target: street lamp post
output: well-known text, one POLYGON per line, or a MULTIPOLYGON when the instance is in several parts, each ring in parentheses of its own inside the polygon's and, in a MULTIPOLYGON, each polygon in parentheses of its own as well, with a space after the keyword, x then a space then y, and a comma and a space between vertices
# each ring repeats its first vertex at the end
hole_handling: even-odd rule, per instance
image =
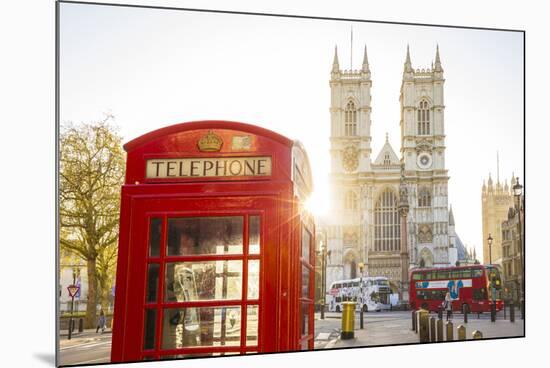
POLYGON ((326 250, 323 242, 321 240, 321 258, 322 266, 321 264, 322 269, 321 286, 321 305, 320 318, 323 319, 325 318, 324 314, 325 304, 325 293, 326 267, 326 250))
POLYGON ((359 262, 360 278, 359 282, 360 290, 360 296, 361 300, 360 309, 360 329, 363 329, 364 325, 364 302, 363 289, 362 278, 363 274, 364 264, 362 261, 360 264, 359 262))
POLYGON ((322 234, 324 235, 324 241, 321 241, 321 249, 322 267, 321 296, 322 297, 321 302, 321 311, 320 318, 325 320, 325 313, 326 291, 326 284, 327 262, 327 257, 330 257, 331 251, 327 249, 328 245, 326 231, 322 234))
POLYGON ((489 264, 492 264, 492 256, 491 251, 493 239, 490 233, 487 239, 489 247, 489 264))
POLYGON ((519 177, 517 177, 515 185, 513 187, 514 196, 515 200, 516 212, 518 216, 519 249, 521 269, 521 273, 518 272, 518 276, 521 274, 520 291, 520 306, 522 319, 524 319, 525 308, 524 301, 524 271, 523 250, 524 244, 523 246, 522 225, 521 211, 523 210, 521 200, 523 190, 523 186, 519 182, 519 177))

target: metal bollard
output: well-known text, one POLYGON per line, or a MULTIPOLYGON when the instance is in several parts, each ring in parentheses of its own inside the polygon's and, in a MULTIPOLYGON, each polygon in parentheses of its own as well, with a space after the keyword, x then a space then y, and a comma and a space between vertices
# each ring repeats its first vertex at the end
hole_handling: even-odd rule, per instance
POLYGON ((438 319, 442 319, 443 317, 443 308, 440 306, 438 309, 438 319))
POLYGON ((70 340, 72 336, 72 319, 70 319, 68 325, 68 340, 70 340))
POLYGON ((448 341, 452 341, 454 340, 453 335, 453 324, 451 321, 447 321, 446 324, 446 340, 448 341))
POLYGON ((436 324, 437 336, 437 341, 440 342, 444 341, 443 336, 443 321, 442 319, 438 319, 436 324))
POLYGON ((419 339, 421 343, 425 343, 429 342, 429 313, 427 310, 421 309, 418 311, 419 329, 419 339))
POLYGON ((430 342, 436 342, 436 318, 434 317, 430 317, 429 321, 430 329, 430 342))
POLYGON ((503 318, 506 319, 506 308, 507 304, 505 300, 503 303, 503 318))
POLYGON ((71 331, 74 332, 76 327, 76 321, 77 320, 73 319, 71 321, 71 331))
POLYGON ((81 334, 83 332, 84 328, 84 322, 83 318, 80 318, 79 321, 79 326, 78 330, 81 334))
POLYGON ((364 316, 363 305, 361 305, 360 308, 360 329, 363 329, 364 327, 364 316))
POLYGON ((341 340, 351 339, 355 338, 354 337, 354 333, 355 311, 355 302, 343 302, 342 305, 343 309, 342 314, 342 325, 341 340))
POLYGON ((457 328, 457 334, 458 340, 465 340, 466 338, 466 329, 463 325, 459 325, 457 328))
POLYGON ((482 339, 483 337, 483 335, 481 331, 477 330, 475 330, 472 334, 473 339, 482 339))
POLYGON ((416 316, 416 312, 414 309, 412 312, 412 330, 416 332, 417 332, 417 327, 416 316))
POLYGON ((511 302, 510 305, 510 322, 515 322, 515 307, 513 302, 511 302))
POLYGON ((493 301, 493 303, 491 303, 491 322, 495 322, 496 320, 496 305, 493 301))
POLYGON ((468 314, 469 306, 468 308, 465 304, 465 306, 463 306, 463 311, 464 323, 468 323, 468 314))

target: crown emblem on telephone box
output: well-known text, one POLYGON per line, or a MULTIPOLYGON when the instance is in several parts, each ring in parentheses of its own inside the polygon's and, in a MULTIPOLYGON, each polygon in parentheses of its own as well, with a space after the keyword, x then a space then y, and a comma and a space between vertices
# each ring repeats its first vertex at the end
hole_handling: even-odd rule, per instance
POLYGON ((200 151, 205 152, 215 152, 220 151, 221 148, 223 144, 223 140, 218 136, 214 134, 210 129, 207 134, 201 138, 198 142, 198 147, 200 151))

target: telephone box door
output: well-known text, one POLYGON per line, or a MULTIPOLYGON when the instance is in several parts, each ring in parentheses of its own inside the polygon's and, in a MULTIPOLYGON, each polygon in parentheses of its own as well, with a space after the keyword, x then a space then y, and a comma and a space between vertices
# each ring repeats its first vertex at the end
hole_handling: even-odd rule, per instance
POLYGON ((241 354, 274 350, 276 335, 264 335, 261 331, 276 331, 276 302, 265 303, 262 295, 276 295, 275 281, 268 281, 265 275, 276 275, 276 228, 276 199, 267 197, 192 197, 187 198, 150 199, 134 197, 131 201, 130 233, 125 291, 126 299, 123 323, 124 327, 123 360, 150 360, 202 356, 241 354))

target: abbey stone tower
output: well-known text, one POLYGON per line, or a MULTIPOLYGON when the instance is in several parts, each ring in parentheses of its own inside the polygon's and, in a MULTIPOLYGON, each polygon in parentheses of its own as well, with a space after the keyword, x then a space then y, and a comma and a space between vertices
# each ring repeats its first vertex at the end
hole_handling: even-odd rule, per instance
POLYGON ((330 255, 327 267, 327 288, 332 281, 360 277, 360 265, 364 264, 363 275, 376 276, 387 276, 394 285, 400 285, 401 275, 401 255, 406 253, 407 267, 438 267, 447 266, 456 262, 457 253, 449 236, 449 218, 447 184, 449 179, 445 164, 444 101, 444 76, 438 48, 435 57, 435 62, 430 69, 413 69, 408 46, 404 67, 400 93, 401 131, 400 158, 391 145, 387 134, 382 149, 374 156, 371 149, 371 91, 372 83, 366 45, 361 70, 341 70, 336 48, 330 78, 331 102, 331 151, 331 210, 325 228, 330 255), (406 221, 408 243, 402 246, 399 207, 400 184, 403 180, 409 208, 406 221))

